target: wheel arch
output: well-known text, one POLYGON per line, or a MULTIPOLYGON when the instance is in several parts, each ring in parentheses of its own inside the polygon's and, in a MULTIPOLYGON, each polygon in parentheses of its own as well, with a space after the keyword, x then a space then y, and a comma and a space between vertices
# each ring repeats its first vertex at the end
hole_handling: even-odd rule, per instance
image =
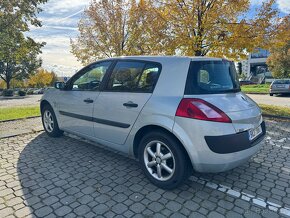
POLYGON ((184 146, 180 140, 172 132, 165 128, 157 125, 146 125, 148 126, 143 126, 143 127, 139 129, 135 135, 133 143, 133 153, 134 157, 138 159, 138 152, 140 143, 144 135, 150 132, 155 131, 161 131, 172 136, 177 141, 181 148, 184 152, 187 157, 190 164, 191 164, 189 154, 184 146))
POLYGON ((48 106, 52 107, 50 103, 46 100, 42 100, 40 104, 40 109, 41 113, 42 111, 44 107, 44 106, 48 105, 48 106))

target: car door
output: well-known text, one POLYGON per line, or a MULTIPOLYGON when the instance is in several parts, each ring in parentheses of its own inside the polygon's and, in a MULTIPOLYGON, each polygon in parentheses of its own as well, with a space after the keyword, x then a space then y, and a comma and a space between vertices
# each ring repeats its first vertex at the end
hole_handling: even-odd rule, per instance
POLYGON ((131 61, 119 60, 115 65, 104 89, 100 94, 96 102, 93 114, 94 120, 94 131, 97 138, 116 144, 124 144, 128 135, 138 116, 144 106, 151 96, 160 73, 161 69, 161 65, 157 63, 138 61, 131 61))
POLYGON ((82 70, 70 79, 67 84, 64 90, 60 92, 58 104, 58 110, 61 127, 64 130, 71 131, 83 135, 92 137, 94 136, 93 127, 93 113, 94 103, 99 95, 100 93, 100 86, 105 75, 111 66, 112 62, 108 61, 90 65, 82 70))

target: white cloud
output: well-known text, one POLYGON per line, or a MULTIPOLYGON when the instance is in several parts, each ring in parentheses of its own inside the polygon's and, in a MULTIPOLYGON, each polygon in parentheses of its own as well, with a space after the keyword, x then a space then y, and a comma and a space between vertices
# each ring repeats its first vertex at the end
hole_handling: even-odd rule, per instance
POLYGON ((288 14, 290 14, 290 0, 277 0, 278 7, 281 12, 288 14))
POLYGON ((91 0, 52 0, 47 3, 46 3, 43 8, 46 12, 47 13, 53 14, 57 14, 61 13, 70 12, 77 9, 82 8, 89 5, 90 1, 91 0))

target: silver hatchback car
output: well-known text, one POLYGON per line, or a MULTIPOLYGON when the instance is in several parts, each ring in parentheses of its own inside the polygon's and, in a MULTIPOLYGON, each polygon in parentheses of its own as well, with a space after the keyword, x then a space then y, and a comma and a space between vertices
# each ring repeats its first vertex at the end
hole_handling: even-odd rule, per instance
POLYGON ((271 83, 269 91, 269 95, 272 96, 275 94, 290 94, 290 79, 277 79, 279 80, 275 80, 271 83))
POLYGON ((50 89, 44 95, 41 101, 41 109, 44 128, 48 135, 54 137, 62 136, 63 131, 75 134, 127 154, 138 159, 142 169, 150 181, 157 186, 166 189, 172 189, 178 186, 194 171, 203 172, 219 172, 231 169, 244 163, 259 150, 266 132, 260 109, 255 102, 241 92, 234 64, 226 59, 199 57, 159 57, 137 56, 106 59, 94 63, 79 71, 66 83, 56 83, 56 89, 50 89))

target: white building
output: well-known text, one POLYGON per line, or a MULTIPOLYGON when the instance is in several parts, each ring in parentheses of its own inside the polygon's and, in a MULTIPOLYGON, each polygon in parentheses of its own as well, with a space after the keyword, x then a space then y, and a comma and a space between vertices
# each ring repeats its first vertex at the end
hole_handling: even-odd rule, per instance
POLYGON ((256 82, 260 83, 264 81, 264 80, 267 82, 271 82, 273 79, 271 72, 269 72, 268 67, 266 63, 267 59, 270 55, 269 51, 262 49, 257 49, 257 52, 249 54, 248 59, 240 62, 242 66, 242 73, 246 75, 247 79, 256 82))

